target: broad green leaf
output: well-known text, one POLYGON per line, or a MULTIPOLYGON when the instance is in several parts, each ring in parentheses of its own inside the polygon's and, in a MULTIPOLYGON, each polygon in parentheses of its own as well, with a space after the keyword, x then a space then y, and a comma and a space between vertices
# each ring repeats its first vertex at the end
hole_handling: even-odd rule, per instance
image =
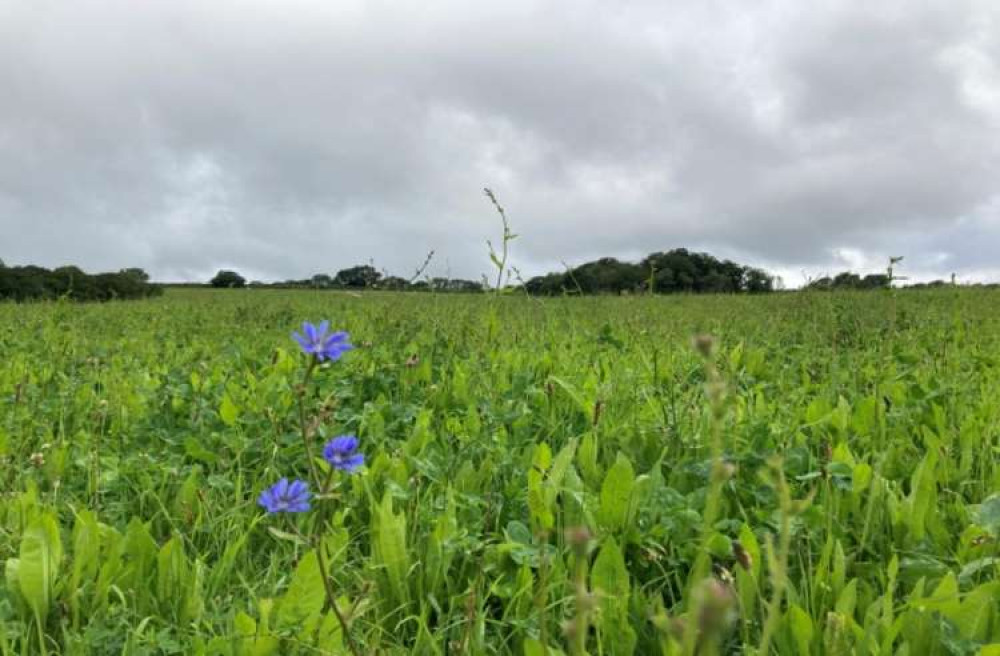
POLYGON ((131 592, 135 595, 140 607, 145 610, 153 595, 152 582, 158 553, 158 549, 146 525, 137 519, 133 519, 129 524, 121 541, 122 555, 124 564, 116 584, 121 588, 131 592))
POLYGON ((629 622, 627 607, 630 590, 629 574, 625 563, 623 554, 614 538, 610 537, 602 545, 591 571, 591 587, 600 599, 601 609, 597 621, 600 630, 602 646, 608 653, 626 655, 633 653, 636 641, 636 634, 629 622))
POLYGON ((219 415, 221 419, 226 425, 231 427, 235 425, 239 416, 239 409, 234 403, 229 395, 225 394, 219 407, 219 415))
POLYGON ((598 455, 597 438, 594 431, 589 431, 583 438, 580 445, 577 456, 577 462, 583 478, 592 489, 596 489, 600 482, 601 473, 597 463, 598 459, 598 455))
POLYGON ((573 401, 578 410, 589 419, 593 412, 593 404, 588 402, 584 397, 583 393, 574 386, 562 378, 555 376, 549 376, 549 382, 554 383, 560 387, 573 401))
POLYGON ((391 496, 387 491, 380 502, 373 510, 372 550, 374 564, 384 573, 395 604, 404 606, 410 599, 408 581, 410 566, 406 543, 406 519, 403 513, 395 513, 391 496))
POLYGON ((72 568, 69 583, 69 602, 75 626, 78 622, 81 602, 81 589, 84 584, 94 580, 97 576, 100 564, 101 531, 94 513, 86 509, 78 512, 73 531, 73 541, 72 568))
POLYGON ((1000 539, 1000 494, 994 494, 989 497, 980 504, 975 514, 977 524, 988 530, 1000 539))
POLYGON ((836 612, 847 618, 853 618, 857 602, 857 588, 858 580, 855 578, 846 584, 840 594, 836 601, 835 608, 836 612))
POLYGON ((997 617, 997 601, 1000 597, 1000 581, 981 585, 969 592, 964 598, 958 611, 949 617, 955 624, 963 638, 980 642, 987 642, 990 638, 990 629, 991 619, 997 617))
MULTIPOLYGON (((62 546, 58 526, 54 518, 49 513, 43 513, 27 527, 22 537, 14 577, 22 597, 33 613, 36 622, 44 625, 52 605, 63 556, 62 546)), ((8 565, 8 578, 10 578, 10 565, 8 565)))
POLYGON ((926 534, 926 522, 928 514, 935 511, 936 501, 936 469, 938 461, 938 457, 935 451, 928 451, 912 475, 910 493, 906 501, 904 519, 909 530, 909 538, 914 542, 919 542, 923 540, 926 534))
POLYGON ((184 544, 180 537, 176 536, 164 545, 157 556, 156 596, 161 606, 180 623, 184 624, 200 615, 202 604, 200 589, 202 578, 202 569, 200 563, 190 563, 185 553, 184 544))
POLYGON ((742 553, 737 560, 742 559, 743 563, 737 563, 734 571, 740 602, 740 607, 745 618, 753 618, 755 613, 759 594, 759 579, 761 564, 761 554, 759 544, 753 532, 745 523, 740 530, 738 543, 742 553), (749 569, 744 569, 743 564, 749 564, 749 569))
POLYGON ((814 635, 814 628, 812 620, 808 613, 797 605, 793 604, 788 610, 785 617, 796 645, 798 654, 811 654, 811 645, 814 635))
POLYGON ((635 479, 634 471, 630 462, 623 454, 619 454, 614 465, 608 470, 601 488, 598 521, 607 530, 613 532, 621 531, 624 527, 628 515, 630 500, 635 479))
POLYGON ((314 550, 310 550, 300 560, 292 577, 291 583, 279 601, 275 621, 276 630, 295 628, 309 630, 315 627, 325 600, 325 590, 319 567, 317 555, 314 550))
POLYGON ((613 537, 609 537, 601 547, 591 572, 591 587, 596 590, 600 590, 606 595, 617 597, 623 599, 627 598, 630 589, 629 576, 621 550, 613 537))

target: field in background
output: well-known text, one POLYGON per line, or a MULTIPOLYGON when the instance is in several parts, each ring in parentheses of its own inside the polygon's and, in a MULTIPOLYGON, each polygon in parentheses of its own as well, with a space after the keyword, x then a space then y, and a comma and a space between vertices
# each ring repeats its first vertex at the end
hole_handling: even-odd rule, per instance
POLYGON ((949 289, 924 291, 732 296, 541 299, 369 293, 171 290, 161 299, 109 304, 0 304, 0 563, 0 654, 341 654, 341 637, 306 545, 293 533, 323 520, 334 585, 364 653, 525 654, 580 650, 572 628, 585 616, 584 647, 589 654, 751 652, 763 642, 777 654, 998 654, 1000 630, 1000 291, 949 289), (255 502, 261 490, 283 476, 306 477, 307 465, 296 423, 294 394, 306 361, 288 335, 306 319, 349 331, 357 349, 317 373, 310 395, 331 400, 321 435, 357 433, 368 462, 362 473, 341 477, 337 494, 303 515, 267 516, 255 502), (702 333, 716 336, 708 361, 691 344, 702 333), (713 468, 713 443, 724 459, 713 468))

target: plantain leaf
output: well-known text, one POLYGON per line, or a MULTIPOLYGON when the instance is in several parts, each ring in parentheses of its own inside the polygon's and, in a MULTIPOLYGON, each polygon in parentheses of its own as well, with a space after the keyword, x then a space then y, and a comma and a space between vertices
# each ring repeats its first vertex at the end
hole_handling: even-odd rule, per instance
POLYGON ((409 590, 408 586, 409 560, 406 545, 406 519, 402 512, 397 514, 393 512, 392 498, 388 490, 379 505, 373 511, 373 535, 372 546, 374 563, 383 571, 389 586, 390 596, 398 606, 409 603, 409 590))
POLYGON ((605 595, 619 598, 623 600, 627 598, 630 588, 629 577, 622 552, 614 538, 610 537, 603 544, 593 566, 591 577, 591 587, 596 590, 601 590, 605 595))
POLYGON ((225 394, 219 408, 219 415, 221 419, 226 425, 231 427, 236 424, 239 414, 239 410, 228 394, 225 394))
POLYGON ((320 571, 317 555, 314 550, 310 550, 299 562, 292 577, 291 583, 281 599, 275 620, 277 629, 304 628, 303 625, 315 625, 322 610, 325 599, 325 590, 320 571))
MULTIPOLYGON (((21 595, 39 625, 44 625, 51 607, 63 554, 58 527, 54 518, 49 513, 41 513, 26 529, 21 539, 19 558, 13 572, 21 595)), ((11 578, 11 568, 8 564, 8 579, 11 578)))
POLYGON ((598 521, 606 530, 614 532, 620 531, 624 528, 629 509, 629 504, 635 479, 634 471, 630 462, 623 454, 619 454, 614 465, 608 470, 601 488, 598 521))

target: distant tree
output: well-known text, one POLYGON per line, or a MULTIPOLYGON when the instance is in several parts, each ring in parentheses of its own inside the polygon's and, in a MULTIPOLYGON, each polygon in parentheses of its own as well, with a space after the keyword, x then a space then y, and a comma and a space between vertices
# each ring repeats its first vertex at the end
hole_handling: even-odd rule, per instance
POLYGON ((863 277, 850 271, 840 272, 834 277, 825 276, 811 281, 806 287, 807 289, 824 291, 841 290, 861 290, 884 289, 890 287, 890 277, 886 274, 870 274, 863 277))
POLYGON ((210 280, 210 286, 218 288, 241 288, 245 286, 246 282, 245 278, 234 271, 228 270, 221 270, 210 280))
POLYGON ((482 283, 478 281, 467 280, 463 279, 451 279, 449 282, 449 291, 467 293, 482 293, 485 289, 482 283))
POLYGON ((162 293, 162 288, 124 272, 91 275, 74 266, 65 266, 52 270, 34 266, 0 268, 0 299, 11 299, 16 301, 64 298, 79 301, 144 298, 162 293))
POLYGON ((643 291, 664 294, 679 292, 713 293, 729 293, 746 292, 759 293, 773 291, 774 281, 766 272, 726 260, 720 260, 706 253, 697 253, 681 248, 666 252, 653 253, 636 264, 620 261, 614 258, 604 258, 575 267, 562 274, 553 273, 531 279, 524 284, 527 293, 549 295, 565 293, 628 293, 634 291, 643 291))
POLYGON ((452 293, 460 292, 467 293, 478 293, 484 291, 485 288, 482 282, 459 279, 452 279, 440 277, 434 277, 429 282, 430 288, 437 292, 452 293))
POLYGON ((339 271, 334 279, 337 286, 348 288, 365 288, 375 286, 383 275, 372 266, 368 265, 359 265, 339 271))
POLYGON ((714 270, 709 272, 699 280, 698 287, 698 291, 710 293, 728 293, 737 291, 732 282, 731 278, 720 271, 714 270))
POLYGON ((127 268, 120 270, 119 273, 141 282, 149 282, 150 278, 149 274, 141 268, 127 268))
POLYGON ((546 275, 533 278, 529 280, 525 283, 525 289, 529 294, 550 296, 562 294, 566 292, 566 275, 562 273, 551 273, 546 275))
POLYGON ((832 282, 832 286, 836 289, 856 289, 860 287, 861 283, 861 279, 859 275, 849 272, 842 272, 835 276, 832 282))
POLYGON ((762 270, 750 267, 744 269, 743 278, 743 288, 750 293, 764 293, 773 291, 775 287, 775 279, 762 270))
POLYGON ((403 278, 396 276, 385 276, 377 285, 380 289, 394 291, 401 291, 407 289, 410 285, 409 281, 403 278))
POLYGON ((824 276, 813 280, 810 280, 806 287, 808 289, 824 291, 833 290, 833 279, 828 276, 824 276))
POLYGON ((328 288, 334 286, 334 279, 330 276, 326 274, 314 274, 310 280, 311 286, 315 288, 328 288))
POLYGON ((887 289, 890 285, 890 280, 887 274, 868 274, 860 281, 859 288, 864 289, 887 289))

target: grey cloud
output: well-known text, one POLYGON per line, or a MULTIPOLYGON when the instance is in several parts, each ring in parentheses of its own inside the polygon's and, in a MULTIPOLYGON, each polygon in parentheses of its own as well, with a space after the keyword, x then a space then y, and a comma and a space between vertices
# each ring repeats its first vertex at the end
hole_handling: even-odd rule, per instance
POLYGON ((0 229, 0 255, 9 262, 76 263, 91 269, 144 266, 158 278, 201 278, 226 265, 262 278, 299 277, 367 261, 408 274, 431 248, 437 250, 436 272, 475 277, 489 269, 483 240, 497 237, 498 224, 480 190, 486 184, 498 190, 520 236, 514 260, 527 274, 604 255, 630 257, 678 246, 701 248, 786 272, 843 266, 845 252, 863 254, 846 263, 871 263, 901 251, 920 275, 988 275, 997 268, 982 244, 999 244, 1000 102, 1000 11, 988 0, 926 3, 765 2, 626 3, 567 2, 461 3, 296 2, 130 3, 108 0, 0 4, 0 229))

